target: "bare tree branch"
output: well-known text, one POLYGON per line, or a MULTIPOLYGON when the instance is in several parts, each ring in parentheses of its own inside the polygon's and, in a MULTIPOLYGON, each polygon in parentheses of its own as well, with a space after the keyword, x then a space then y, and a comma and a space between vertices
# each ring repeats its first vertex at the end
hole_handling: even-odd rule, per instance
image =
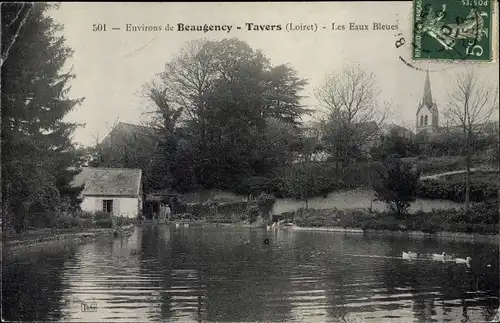
MULTIPOLYGON (((30 3, 28 8, 22 17, 22 19, 12 38, 12 39, 3 53, 2 52, 0 63, 0 67, 3 66, 4 62, 7 60, 11 49, 14 44, 19 36, 22 29, 26 23, 27 20, 33 8, 34 4, 30 3)), ((18 19, 21 14, 21 13, 25 7, 25 3, 22 6, 16 14, 16 16, 13 20, 8 26, 12 26, 14 22, 18 19)), ((5 37, 7 36, 3 35, 1 36, 5 37)))
POLYGON ((358 65, 354 66, 348 66, 327 76, 323 85, 316 89, 316 97, 325 112, 327 121, 325 131, 329 132, 334 137, 329 138, 329 150, 337 154, 336 158, 341 159, 346 165, 353 149, 358 151, 365 148, 368 143, 377 138, 381 130, 381 126, 386 119, 388 113, 392 107, 392 102, 384 102, 382 109, 379 105, 378 98, 380 92, 374 74, 366 71, 358 65))
POLYGON ((470 200, 470 174, 472 154, 475 147, 477 137, 483 135, 483 130, 488 124, 494 112, 498 110, 498 87, 479 80, 478 72, 473 68, 467 68, 464 72, 458 73, 455 77, 455 83, 448 92, 449 101, 443 114, 446 118, 446 127, 442 127, 442 132, 458 137, 464 142, 464 146, 466 165, 466 177, 465 210, 468 211, 470 200))

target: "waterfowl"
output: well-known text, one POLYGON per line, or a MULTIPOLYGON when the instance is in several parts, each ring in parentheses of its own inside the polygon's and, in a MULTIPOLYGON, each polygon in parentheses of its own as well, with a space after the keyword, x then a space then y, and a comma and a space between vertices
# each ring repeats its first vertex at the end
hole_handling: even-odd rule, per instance
POLYGON ((415 258, 419 255, 417 253, 413 252, 409 251, 411 252, 402 252, 402 258, 405 259, 415 258))
POLYGON ((267 231, 270 231, 272 227, 269 225, 267 225, 266 229, 267 227, 267 231))
POLYGON ((469 264, 472 259, 471 257, 467 257, 466 259, 460 258, 456 258, 455 261, 458 265, 458 263, 460 264, 464 263, 462 264, 469 264))
POLYGON ((176 228, 179 228, 180 226, 179 222, 178 224, 177 222, 175 225, 176 228))
POLYGON ((432 254, 432 258, 436 260, 443 260, 444 262, 446 255, 446 253, 444 252, 441 254, 432 254))
POLYGON ((185 222, 184 227, 188 228, 186 227, 189 227, 189 225, 190 224, 186 223, 185 222))

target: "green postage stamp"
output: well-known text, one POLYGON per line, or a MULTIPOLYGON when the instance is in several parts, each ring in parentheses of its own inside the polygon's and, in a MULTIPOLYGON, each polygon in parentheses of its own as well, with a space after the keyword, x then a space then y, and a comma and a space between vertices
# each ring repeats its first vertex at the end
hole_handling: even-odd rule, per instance
POLYGON ((494 31, 492 18, 494 5, 493 0, 413 0, 413 35, 412 58, 416 60, 454 60, 493 61, 494 31))

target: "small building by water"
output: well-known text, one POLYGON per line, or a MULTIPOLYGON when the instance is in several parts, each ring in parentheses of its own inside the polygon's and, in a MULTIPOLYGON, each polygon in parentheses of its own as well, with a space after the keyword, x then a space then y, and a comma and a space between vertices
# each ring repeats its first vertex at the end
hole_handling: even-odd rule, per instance
POLYGON ((80 206, 83 211, 90 212, 103 211, 118 216, 122 216, 130 218, 134 218, 141 214, 143 209, 143 194, 142 173, 142 169, 118 168, 104 168, 84 167, 80 173, 76 175, 73 181, 74 186, 84 186, 81 196, 82 202, 80 206))

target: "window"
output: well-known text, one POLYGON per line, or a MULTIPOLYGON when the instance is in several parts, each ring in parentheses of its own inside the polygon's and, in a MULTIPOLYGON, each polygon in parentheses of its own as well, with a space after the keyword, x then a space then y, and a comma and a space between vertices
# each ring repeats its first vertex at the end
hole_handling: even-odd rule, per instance
POLYGON ((108 213, 112 213, 113 211, 113 200, 103 200, 103 205, 102 203, 103 208, 103 211, 108 213))
POLYGON ((427 127, 428 124, 428 117, 429 116, 425 115, 424 122, 427 127))
POLYGON ((422 126, 424 124, 424 120, 422 115, 420 118, 420 125, 422 126))

